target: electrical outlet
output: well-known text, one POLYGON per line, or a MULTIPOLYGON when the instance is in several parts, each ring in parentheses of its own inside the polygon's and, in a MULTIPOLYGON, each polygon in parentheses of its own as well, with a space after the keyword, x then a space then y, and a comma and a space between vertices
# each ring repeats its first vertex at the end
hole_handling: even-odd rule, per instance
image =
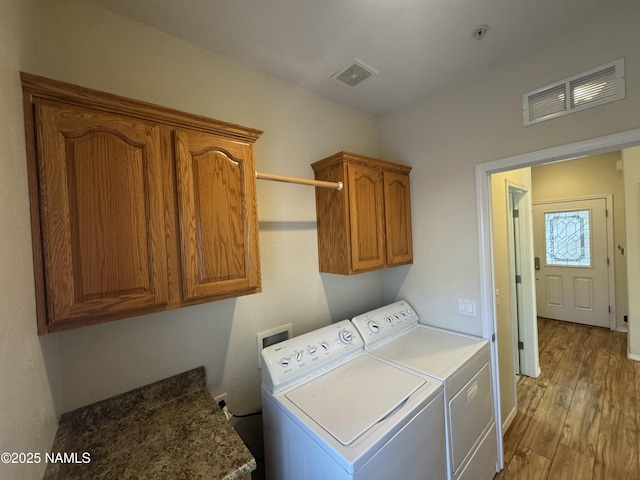
POLYGON ((216 404, 218 404, 222 401, 225 401, 226 404, 227 392, 225 392, 213 397, 216 404))
POLYGON ((289 323, 269 330, 257 333, 257 351, 258 369, 261 369, 261 355, 262 349, 273 344, 286 340, 292 337, 292 324, 289 323))

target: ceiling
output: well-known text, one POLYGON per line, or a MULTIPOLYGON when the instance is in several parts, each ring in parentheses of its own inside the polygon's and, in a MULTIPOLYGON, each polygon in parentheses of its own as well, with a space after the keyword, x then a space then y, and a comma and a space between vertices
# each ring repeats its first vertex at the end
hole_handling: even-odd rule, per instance
POLYGON ((406 104, 427 93, 484 67, 489 67, 541 40, 552 36, 597 14, 600 9, 622 4, 626 0, 181 0, 88 0, 96 4, 311 91, 329 100, 366 113, 377 115, 406 104), (378 71, 353 89, 330 79, 333 75, 356 59, 378 71), (472 36, 473 28, 483 24, 490 28, 480 41, 472 36))

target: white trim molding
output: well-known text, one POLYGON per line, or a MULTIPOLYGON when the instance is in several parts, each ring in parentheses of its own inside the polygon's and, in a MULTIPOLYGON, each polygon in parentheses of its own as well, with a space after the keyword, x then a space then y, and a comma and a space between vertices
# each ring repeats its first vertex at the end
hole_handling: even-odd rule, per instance
MULTIPOLYGON (((495 338, 496 329, 495 286, 493 267, 491 213, 491 196, 490 175, 499 172, 608 152, 640 145, 640 129, 632 130, 578 142, 514 156, 476 165, 476 190, 480 262, 479 266, 480 278, 480 312, 482 323, 482 336, 491 340, 495 338)), ((497 343, 491 341, 491 363, 493 374, 494 413, 496 421, 496 438, 498 449, 497 467, 499 472, 504 466, 502 419, 500 412, 499 377, 497 343)), ((640 360, 640 356, 634 355, 634 359, 640 360)))

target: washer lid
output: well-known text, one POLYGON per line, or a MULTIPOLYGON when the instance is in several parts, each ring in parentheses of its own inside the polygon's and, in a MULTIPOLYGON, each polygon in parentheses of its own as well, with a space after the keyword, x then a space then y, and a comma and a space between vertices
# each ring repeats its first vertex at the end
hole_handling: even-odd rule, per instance
POLYGON ((489 341, 479 338, 473 338, 468 336, 419 325, 374 348, 369 351, 385 358, 420 371, 446 382, 449 377, 476 352, 484 347, 489 341))
POLYGON ((344 446, 349 445, 401 405, 417 390, 428 381, 427 380, 368 355, 360 355, 347 363, 287 393, 286 397, 344 446))

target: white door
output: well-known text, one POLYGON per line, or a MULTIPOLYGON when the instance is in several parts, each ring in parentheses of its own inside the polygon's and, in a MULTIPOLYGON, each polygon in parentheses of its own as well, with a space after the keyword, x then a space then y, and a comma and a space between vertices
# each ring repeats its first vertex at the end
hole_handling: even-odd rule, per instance
POLYGON ((511 306, 513 319, 515 322, 514 329, 515 342, 514 346, 518 352, 515 372, 517 376, 522 373, 522 366, 525 362, 524 355, 524 345, 522 322, 523 324, 523 301, 522 280, 521 247, 520 212, 518 205, 519 197, 522 195, 509 189, 509 205, 511 213, 512 223, 511 227, 513 246, 512 250, 513 274, 514 300, 511 306))
POLYGON ((604 327, 610 327, 610 318, 608 274, 606 200, 603 198, 534 204, 533 210, 534 224, 534 245, 536 272, 537 314, 542 317, 604 327))

